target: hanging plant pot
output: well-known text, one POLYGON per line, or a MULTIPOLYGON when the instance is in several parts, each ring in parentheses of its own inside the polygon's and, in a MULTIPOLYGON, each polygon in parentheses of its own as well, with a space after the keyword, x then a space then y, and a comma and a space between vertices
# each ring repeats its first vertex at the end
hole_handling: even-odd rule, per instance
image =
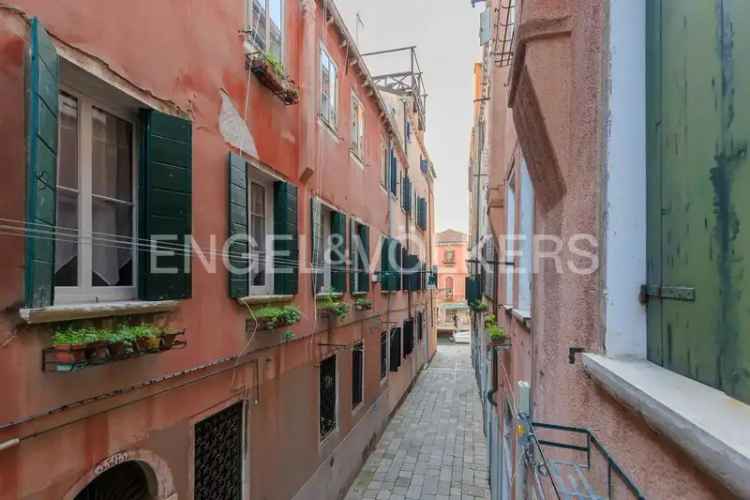
POLYGON ((141 336, 136 339, 136 344, 139 352, 144 353, 151 353, 160 351, 161 342, 160 337, 156 336, 141 336))
POLYGON ((299 101, 299 90, 295 82, 289 78, 286 74, 282 64, 271 56, 258 52, 248 56, 248 65, 250 70, 258 79, 262 84, 287 105, 297 104, 299 101))
POLYGON ((117 341, 109 344, 109 352, 111 360, 121 360, 127 358, 132 351, 130 344, 123 341, 117 341))
POLYGON ((54 364, 56 371, 70 371, 78 367, 86 366, 87 362, 86 355, 86 345, 80 344, 59 344, 61 345, 56 345, 51 349, 52 358, 51 362, 54 364))
POLYGON ((160 350, 164 351, 172 349, 172 348, 179 333, 176 332, 172 333, 163 333, 160 338, 160 350))

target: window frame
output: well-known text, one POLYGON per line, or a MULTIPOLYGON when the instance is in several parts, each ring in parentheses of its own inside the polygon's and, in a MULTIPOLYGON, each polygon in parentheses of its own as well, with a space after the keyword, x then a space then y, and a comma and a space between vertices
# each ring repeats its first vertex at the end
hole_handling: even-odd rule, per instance
POLYGON ((518 257, 518 294, 517 307, 520 312, 529 318, 532 306, 533 268, 533 250, 535 199, 535 195, 531 178, 527 168, 525 159, 521 159, 520 165, 521 189, 520 189, 518 233, 522 240, 520 241, 521 251, 518 257))
POLYGON ((286 35, 285 31, 286 9, 285 0, 257 0, 265 3, 266 21, 266 26, 264 40, 265 47, 261 47, 257 44, 254 27, 253 5, 256 0, 247 0, 246 5, 247 37, 248 41, 259 51, 265 54, 270 54, 270 43, 271 39, 270 30, 270 4, 275 1, 279 2, 281 17, 280 24, 281 39, 279 61, 280 63, 285 64, 286 35))
POLYGON ((355 413, 363 407, 365 403, 365 372, 366 374, 365 365, 366 362, 365 357, 365 350, 364 341, 360 341, 354 344, 352 351, 352 413, 355 413), (354 360, 355 352, 359 349, 361 353, 360 378, 360 401, 355 404, 354 399, 354 383, 355 379, 354 364, 354 360))
MULTIPOLYGON (((507 183, 506 202, 506 229, 505 252, 505 262, 516 262, 515 253, 516 215, 516 207, 517 189, 515 175, 512 175, 507 183)), ((505 305, 513 307, 515 305, 514 288, 515 266, 508 264, 505 267, 505 305)))
POLYGON ((380 341, 381 350, 380 357, 380 373, 379 373, 381 385, 385 383, 388 379, 389 370, 390 342, 390 330, 385 331, 381 332, 380 341), (383 343, 383 338, 385 338, 385 343, 383 343), (384 350, 386 352, 381 352, 384 350))
POLYGON ((318 421, 318 431, 319 441, 321 445, 333 436, 337 434, 339 430, 340 421, 339 416, 339 387, 339 383, 340 379, 339 374, 339 368, 338 357, 335 353, 322 359, 318 368, 318 421), (334 367, 334 385, 335 389, 334 402, 334 416, 335 424, 331 430, 326 434, 322 434, 320 426, 320 420, 321 416, 320 412, 321 408, 323 392, 320 377, 320 372, 325 362, 331 359, 333 359, 334 367))
POLYGON ((363 163, 365 156, 365 113, 362 101, 353 90, 351 96, 351 109, 350 107, 352 125, 351 132, 351 141, 350 150, 357 160, 363 163), (357 111, 355 114, 355 106, 357 111))
MULTIPOLYGON (((265 256, 264 260, 265 268, 265 284, 261 286, 253 286, 253 279, 254 276, 252 272, 248 272, 248 290, 250 296, 263 295, 272 295, 274 292, 274 272, 273 247, 272 247, 274 231, 274 183, 277 180, 264 175, 261 170, 248 165, 248 184, 247 188, 248 206, 247 212, 248 220, 248 240, 249 250, 252 256, 252 236, 251 232, 252 224, 252 185, 253 183, 263 186, 265 190, 266 206, 265 256)), ((252 265, 252 258, 250 262, 252 265)))
POLYGON ((319 102, 320 108, 319 115, 322 121, 334 132, 337 130, 338 120, 338 97, 340 92, 339 83, 339 77, 338 66, 330 53, 321 41, 319 55, 319 72, 320 98, 319 102), (323 98, 325 94, 323 82, 324 56, 328 63, 329 78, 331 78, 331 69, 334 69, 333 82, 333 87, 328 89, 329 91, 328 97, 329 107, 326 114, 323 104, 323 98), (333 92, 333 98, 330 94, 331 89, 333 92))
MULTIPOLYGON (((93 95, 65 82, 59 84, 58 100, 61 94, 67 94, 76 99, 78 106, 77 140, 78 210, 77 218, 78 226, 78 266, 77 287, 54 286, 54 305, 128 301, 138 298, 138 260, 139 254, 137 250, 139 209, 139 184, 141 135, 143 127, 138 116, 139 111, 110 103, 111 97, 99 95, 93 95), (93 225, 93 111, 94 107, 131 124, 132 194, 132 225, 131 234, 133 258, 132 262, 133 284, 129 286, 117 286, 95 287, 91 281, 91 275, 93 271, 93 244, 84 244, 83 239, 92 237, 93 225)), ((59 156, 56 168, 59 172, 59 156)), ((59 185, 55 185, 56 193, 59 185)), ((58 123, 58 137, 60 131, 58 123)))

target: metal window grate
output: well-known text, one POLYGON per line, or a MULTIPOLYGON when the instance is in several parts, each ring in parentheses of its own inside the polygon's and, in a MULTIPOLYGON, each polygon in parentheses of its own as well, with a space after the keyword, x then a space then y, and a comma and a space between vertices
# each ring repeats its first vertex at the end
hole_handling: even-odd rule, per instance
POLYGON ((424 327, 424 320, 423 313, 418 311, 417 316, 417 324, 418 340, 420 343, 423 339, 424 327))
POLYGON ((243 403, 238 403, 196 424, 195 429, 195 487, 194 498, 198 500, 232 500, 242 498, 242 461, 243 439, 243 403))
POLYGON ((404 346, 404 352, 403 356, 405 358, 413 352, 414 346, 414 319, 409 319, 404 322, 403 326, 404 346))
POLYGON ((336 398, 337 394, 336 383, 336 356, 331 356, 322 362, 320 368, 320 432, 321 440, 336 429, 336 398))
POLYGON ((364 347, 362 343, 358 343, 354 348, 352 352, 352 408, 357 407, 363 400, 363 395, 364 389, 363 385, 364 381, 364 347))
POLYGON ((501 67, 509 66, 512 62, 513 54, 513 45, 515 33, 516 0, 505 0, 500 2, 500 7, 495 10, 496 17, 494 31, 495 38, 494 39, 492 53, 495 59, 496 66, 501 67))
POLYGON ((395 328, 391 330, 390 337, 390 372, 397 372, 401 365, 401 328, 395 328))
POLYGON ((385 378, 387 374, 388 368, 388 362, 387 364, 388 356, 388 332, 381 332, 380 344, 381 348, 380 357, 380 378, 381 380, 385 378))

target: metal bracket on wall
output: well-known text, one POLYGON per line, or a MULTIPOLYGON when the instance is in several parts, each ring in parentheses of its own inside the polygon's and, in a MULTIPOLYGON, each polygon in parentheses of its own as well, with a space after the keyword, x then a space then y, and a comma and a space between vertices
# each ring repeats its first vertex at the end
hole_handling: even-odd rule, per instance
POLYGON ((640 292, 639 299, 642 304, 647 304, 652 297, 660 299, 694 302, 696 299, 696 289, 691 287, 662 286, 652 285, 642 285, 640 292))

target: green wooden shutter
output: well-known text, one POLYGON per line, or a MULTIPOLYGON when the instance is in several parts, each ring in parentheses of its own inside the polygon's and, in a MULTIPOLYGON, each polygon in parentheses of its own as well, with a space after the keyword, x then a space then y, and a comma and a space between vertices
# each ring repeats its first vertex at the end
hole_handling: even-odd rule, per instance
POLYGON ((370 276, 369 272, 370 264, 369 231, 369 227, 363 225, 359 225, 359 238, 363 256, 360 262, 359 291, 362 292, 369 292, 370 288, 370 276))
POLYGON ((31 25, 29 56, 26 65, 26 105, 27 121, 26 140, 27 144, 26 167, 26 215, 28 234, 26 241, 25 298, 27 307, 40 307, 52 305, 54 298, 54 271, 56 211, 56 176, 58 141, 58 114, 59 64, 56 50, 49 36, 37 18, 32 18, 31 25))
POLYGON ((248 258, 249 252, 249 242, 247 238, 249 234, 248 207, 248 175, 246 161, 239 155, 230 152, 228 166, 228 191, 229 238, 239 235, 245 236, 234 241, 228 248, 230 266, 229 273, 229 295, 233 298, 240 298, 249 295, 249 272, 250 262, 248 258))
POLYGON ((323 282, 323 276, 321 267, 322 263, 320 258, 320 254, 322 250, 321 246, 322 222, 322 212, 320 200, 313 196, 311 199, 311 254, 312 280, 313 295, 319 293, 323 282))
POLYGON ((750 405, 750 296, 745 285, 750 283, 746 262, 750 239, 750 197, 746 196, 750 179, 750 162, 747 139, 750 128, 750 75, 744 63, 750 55, 750 31, 745 28, 750 17, 750 1, 697 2, 654 0, 648 2, 647 55, 647 229, 648 357, 653 363, 718 389, 750 405))
POLYGON ((357 236, 357 228, 358 224, 352 219, 350 220, 349 237, 349 245, 350 253, 349 258, 350 262, 349 273, 350 289, 353 294, 359 291, 357 285, 355 277, 356 277, 359 269, 358 242, 357 236))
POLYGON ((391 261, 391 257, 395 251, 395 240, 385 237, 382 242, 381 255, 381 289, 384 291, 394 291, 398 289, 396 285, 398 275, 396 274, 395 269, 391 261))
POLYGON ((482 296, 481 285, 480 280, 476 277, 466 277, 465 282, 466 298, 468 303, 476 302, 480 302, 482 300, 482 296))
POLYGON ((346 290, 346 274, 347 276, 346 264, 341 256, 345 255, 346 247, 346 225, 347 217, 342 213, 331 210, 331 235, 340 237, 332 239, 331 250, 331 284, 334 292, 343 294, 346 290))
POLYGON ((277 181, 274 185, 274 231, 275 235, 274 252, 274 290, 276 294, 285 295, 293 295, 298 292, 299 260, 298 199, 298 190, 296 186, 287 182, 277 181))
POLYGON ((174 256, 160 256, 153 261, 158 267, 176 269, 176 273, 152 272, 150 249, 142 251, 139 265, 140 297, 145 300, 183 299, 191 297, 191 261, 189 257, 191 228, 192 192, 192 125, 190 121, 172 116, 153 110, 145 110, 143 114, 145 126, 143 145, 143 162, 140 199, 141 220, 140 237, 146 240, 157 240, 158 249, 175 252, 174 256), (170 240, 158 238, 167 235, 177 238, 170 240))
POLYGON ((390 190, 395 197, 398 193, 397 189, 398 177, 398 167, 397 160, 394 149, 391 147, 390 156, 390 190))

